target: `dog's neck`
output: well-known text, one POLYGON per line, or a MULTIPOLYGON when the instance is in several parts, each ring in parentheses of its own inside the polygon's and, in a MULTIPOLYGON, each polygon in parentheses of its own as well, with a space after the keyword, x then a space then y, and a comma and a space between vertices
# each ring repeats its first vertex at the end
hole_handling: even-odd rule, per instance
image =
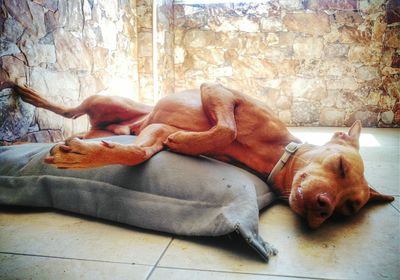
POLYGON ((308 161, 303 157, 304 153, 310 150, 313 146, 308 144, 304 144, 299 147, 297 151, 292 155, 290 157, 286 163, 280 171, 274 176, 273 181, 273 187, 275 191, 279 194, 282 199, 288 199, 292 188, 292 183, 297 171, 301 169, 306 165, 308 161))

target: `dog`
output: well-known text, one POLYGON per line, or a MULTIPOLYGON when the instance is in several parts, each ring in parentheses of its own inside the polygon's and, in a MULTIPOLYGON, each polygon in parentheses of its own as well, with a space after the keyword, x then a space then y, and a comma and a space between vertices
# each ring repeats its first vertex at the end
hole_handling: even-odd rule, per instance
POLYGON ((300 143, 266 105, 255 99, 238 91, 214 83, 203 83, 199 90, 186 91, 164 97, 154 107, 141 104, 122 97, 91 96, 76 107, 67 107, 55 104, 43 98, 33 90, 23 86, 13 85, 14 89, 24 101, 68 118, 76 118, 85 114, 89 117, 91 129, 79 137, 68 138, 64 143, 56 144, 44 161, 59 168, 75 169, 90 168, 113 164, 136 165, 144 162, 163 149, 187 155, 205 155, 228 163, 244 165, 260 176, 270 175, 269 182, 278 194, 287 200, 292 210, 306 219, 310 228, 317 228, 333 214, 353 215, 371 200, 390 202, 395 199, 391 196, 381 194, 370 188, 364 176, 364 168, 362 159, 359 153, 359 139, 362 127, 360 121, 356 121, 350 128, 348 133, 338 132, 334 134, 329 142, 322 146, 316 146, 308 144, 295 145, 296 149, 288 152, 288 143, 300 143), (135 141, 128 145, 104 141, 88 142, 80 140, 113 135, 131 135, 137 135, 135 141), (280 168, 273 171, 278 164, 280 168))

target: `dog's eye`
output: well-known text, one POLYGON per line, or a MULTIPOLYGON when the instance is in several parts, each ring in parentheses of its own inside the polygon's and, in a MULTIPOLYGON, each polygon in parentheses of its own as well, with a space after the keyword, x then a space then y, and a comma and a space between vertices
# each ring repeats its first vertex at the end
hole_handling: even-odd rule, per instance
POLYGON ((345 178, 346 177, 346 173, 348 173, 349 169, 349 167, 345 160, 341 155, 339 158, 338 168, 339 170, 339 174, 341 178, 345 178))
POLYGON ((347 200, 345 203, 345 208, 346 212, 350 215, 355 214, 358 210, 359 206, 359 202, 356 200, 347 200))

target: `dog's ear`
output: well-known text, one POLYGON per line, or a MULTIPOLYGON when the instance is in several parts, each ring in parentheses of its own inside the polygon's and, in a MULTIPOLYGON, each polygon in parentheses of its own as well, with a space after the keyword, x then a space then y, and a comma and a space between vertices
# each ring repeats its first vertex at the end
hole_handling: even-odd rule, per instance
POLYGON ((372 188, 371 187, 369 188, 370 192, 370 196, 368 202, 375 201, 386 202, 390 202, 394 201, 394 197, 389 195, 385 195, 378 192, 372 188))
POLYGON ((338 132, 334 133, 333 138, 332 136, 331 142, 348 145, 350 145, 356 148, 357 149, 359 149, 359 140, 361 132, 362 126, 361 121, 357 120, 353 124, 350 128, 347 134, 343 132, 338 132))
POLYGON ((350 128, 348 132, 349 137, 349 141, 350 139, 352 145, 358 149, 359 149, 359 139, 361 132, 362 128, 362 124, 360 120, 356 120, 350 128))

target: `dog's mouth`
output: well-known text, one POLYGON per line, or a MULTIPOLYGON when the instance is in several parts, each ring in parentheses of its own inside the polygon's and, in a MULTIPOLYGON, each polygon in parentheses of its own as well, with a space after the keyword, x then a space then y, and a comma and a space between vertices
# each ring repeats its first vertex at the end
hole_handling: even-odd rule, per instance
POLYGON ((303 189, 301 186, 297 186, 297 187, 292 188, 292 191, 289 197, 289 204, 292 210, 301 216, 305 217, 305 213, 304 196, 303 189))
POLYGON ((289 197, 289 204, 292 210, 307 220, 307 224, 311 229, 315 229, 319 227, 330 215, 321 215, 321 212, 315 211, 311 208, 306 206, 307 201, 304 189, 300 184, 300 186, 294 187, 289 197))

